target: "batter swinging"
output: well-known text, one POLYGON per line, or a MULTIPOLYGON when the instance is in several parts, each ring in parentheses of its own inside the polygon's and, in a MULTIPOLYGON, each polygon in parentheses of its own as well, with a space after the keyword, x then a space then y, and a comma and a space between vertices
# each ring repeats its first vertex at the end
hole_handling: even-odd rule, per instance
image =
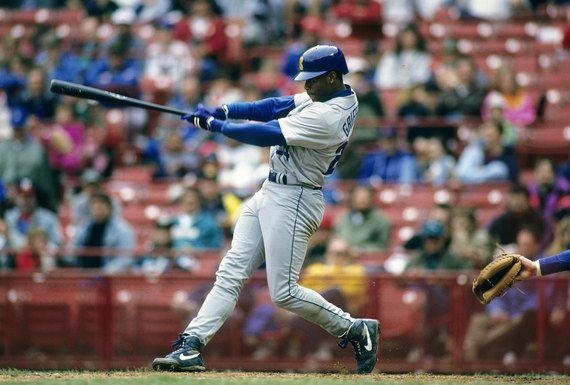
POLYGON ((380 330, 378 321, 370 319, 354 319, 348 313, 328 302, 315 291, 299 286, 298 281, 305 255, 308 240, 321 222, 325 205, 321 189, 325 176, 332 173, 350 138, 358 110, 358 101, 352 89, 343 83, 343 77, 348 71, 344 55, 339 48, 329 45, 318 45, 305 51, 300 60, 300 72, 294 80, 305 81, 305 92, 291 96, 264 99, 250 103, 235 103, 211 109, 200 108, 194 113, 182 117, 201 129, 216 132, 245 143, 261 146, 271 146, 270 165, 271 170, 261 189, 247 202, 235 227, 231 248, 223 259, 217 272, 215 283, 196 316, 173 345, 174 351, 163 358, 155 358, 152 365, 155 370, 202 371, 206 369, 200 350, 207 344, 233 311, 241 289, 251 274, 265 261, 269 291, 274 304, 297 314, 307 320, 318 324, 331 334, 339 337, 339 345, 344 349, 350 341, 355 351, 358 373, 371 373, 376 363, 380 330), (246 119, 256 123, 232 123, 231 119, 246 119))

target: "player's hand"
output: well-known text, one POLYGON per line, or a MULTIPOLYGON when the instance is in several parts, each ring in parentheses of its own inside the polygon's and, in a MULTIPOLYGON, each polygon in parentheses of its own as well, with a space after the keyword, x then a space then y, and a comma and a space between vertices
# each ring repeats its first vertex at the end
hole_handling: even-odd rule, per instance
POLYGON ((215 118, 215 119, 224 121, 228 119, 228 113, 229 111, 227 105, 223 105, 218 107, 204 109, 211 115, 215 118))
POLYGON ((517 280, 522 280, 530 278, 538 275, 538 272, 537 261, 533 261, 525 257, 522 256, 520 257, 523 267, 521 271, 517 277, 517 280))
POLYGON ((206 130, 211 131, 211 123, 215 118, 205 109, 203 105, 199 105, 197 110, 193 113, 184 115, 180 119, 185 120, 197 127, 206 130))

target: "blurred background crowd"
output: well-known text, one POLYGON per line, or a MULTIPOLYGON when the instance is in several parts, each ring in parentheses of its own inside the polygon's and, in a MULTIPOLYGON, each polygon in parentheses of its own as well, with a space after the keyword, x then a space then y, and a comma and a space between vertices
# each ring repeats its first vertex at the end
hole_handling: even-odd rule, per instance
MULTIPOLYGON (((351 144, 324 189, 328 205, 323 222, 309 244, 302 284, 320 291, 355 315, 365 312, 367 273, 423 274, 435 271, 480 269, 495 256, 497 243, 534 259, 570 248, 570 153, 567 108, 570 103, 570 9, 565 1, 513 0, 426 0, 420 1, 380 0, 6 0, 0 13, 0 269, 27 272, 74 268, 158 275, 172 270, 213 272, 230 240, 240 206, 266 179, 268 151, 200 130, 171 115, 95 103, 53 94, 48 90, 50 79, 71 81, 191 111, 200 103, 211 106, 302 92, 304 84, 293 82, 301 53, 317 43, 334 42, 346 53, 350 72, 345 79, 359 97, 360 111, 351 144)), ((515 290, 471 318, 465 337, 465 356, 474 359, 502 340, 502 348, 493 350, 507 364, 532 351, 538 301, 531 288, 522 298, 515 290)), ((311 326, 274 309, 262 287, 256 289, 254 303, 244 303, 246 342, 256 357, 266 357, 278 350, 296 354, 304 347, 314 359, 330 359, 334 351, 311 326), (299 339, 284 338, 293 330, 303 336, 299 339)), ((408 360, 446 357, 451 352, 443 319, 451 300, 444 287, 417 285, 406 288, 423 310, 426 329, 405 353, 408 360)), ((570 340, 567 329, 570 311, 567 287, 551 287, 548 308, 553 345, 570 340)), ((188 317, 206 293, 201 287, 185 296, 173 298, 172 308, 188 317)), ((570 365, 569 342, 551 354, 570 365)))

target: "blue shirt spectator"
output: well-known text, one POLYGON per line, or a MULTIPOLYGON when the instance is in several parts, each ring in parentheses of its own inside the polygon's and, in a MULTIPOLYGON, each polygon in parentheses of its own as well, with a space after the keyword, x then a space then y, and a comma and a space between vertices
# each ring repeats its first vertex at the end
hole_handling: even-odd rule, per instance
POLYGON ((456 169, 456 175, 460 182, 465 183, 480 183, 500 181, 509 181, 514 182, 518 181, 518 174, 519 172, 517 159, 512 147, 504 145, 502 139, 502 129, 499 123, 489 121, 481 125, 478 130, 479 136, 466 147, 460 155, 458 161, 456 169))
POLYGON ((130 96, 137 96, 138 92, 138 80, 142 75, 142 68, 140 63, 128 57, 126 48, 118 42, 110 47, 109 52, 109 57, 93 62, 87 70, 85 77, 85 83, 88 85, 116 92, 128 94, 130 96))
POLYGON ((380 130, 379 146, 379 150, 370 153, 365 156, 362 162, 358 176, 359 181, 363 182, 367 181, 394 182, 410 183, 416 180, 415 162, 413 156, 409 153, 398 148, 397 139, 397 135, 395 129, 390 128, 380 130))
POLYGON ((201 205, 201 196, 199 190, 195 188, 187 188, 180 198, 182 209, 182 213, 175 217, 172 228, 173 244, 174 248, 190 252, 197 251, 220 248, 223 244, 223 233, 216 220, 212 215, 203 211, 201 205))

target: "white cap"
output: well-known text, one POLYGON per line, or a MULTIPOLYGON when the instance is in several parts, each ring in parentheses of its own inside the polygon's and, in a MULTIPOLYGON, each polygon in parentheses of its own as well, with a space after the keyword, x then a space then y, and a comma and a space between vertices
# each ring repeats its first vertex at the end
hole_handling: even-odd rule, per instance
POLYGON ((490 108, 503 108, 505 104, 505 101, 504 96, 497 92, 493 92, 489 94, 488 99, 488 104, 490 108))
POLYGON ((121 8, 112 13, 111 20, 114 25, 127 24, 129 25, 135 22, 136 18, 136 14, 135 13, 132 9, 128 8, 121 8))

